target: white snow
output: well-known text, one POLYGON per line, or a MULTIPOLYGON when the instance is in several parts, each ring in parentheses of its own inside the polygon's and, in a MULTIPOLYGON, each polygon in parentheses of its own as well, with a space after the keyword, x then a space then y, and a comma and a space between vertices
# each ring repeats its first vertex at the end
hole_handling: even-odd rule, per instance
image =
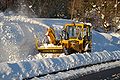
POLYGON ((32 19, 22 16, 18 15, 20 16, 4 16, 5 19, 11 21, 18 21, 27 22, 31 24, 39 24, 37 25, 42 26, 48 28, 50 27, 42 23, 32 19))
POLYGON ((109 33, 100 33, 93 30, 92 35, 92 48, 93 52, 97 52, 96 51, 98 52, 106 50, 107 51, 113 51, 120 50, 120 43, 119 45, 120 41, 119 35, 112 35, 116 33, 107 34, 109 33))
POLYGON ((118 61, 109 63, 95 65, 88 67, 82 68, 74 70, 70 70, 65 72, 59 72, 55 74, 48 74, 45 76, 37 78, 39 77, 36 77, 30 80, 58 80, 67 79, 65 78, 70 79, 72 77, 74 77, 80 75, 91 74, 89 73, 98 72, 103 70, 110 69, 116 67, 120 67, 120 61, 118 61))
POLYGON ((0 17, 3 17, 4 15, 4 13, 2 12, 0 12, 0 17))
POLYGON ((109 34, 120 39, 120 34, 118 33, 111 33, 109 34))
POLYGON ((104 36, 107 40, 112 41, 112 36, 108 34, 104 33, 99 33, 104 36))
MULTIPOLYGON (((105 33, 100 33, 93 30, 92 35, 92 53, 77 54, 73 54, 68 56, 64 56, 57 58, 52 58, 40 59, 39 55, 38 57, 37 55, 36 58, 32 58, 32 60, 22 60, 21 62, 21 57, 19 56, 23 55, 21 56, 23 57, 30 52, 36 52, 32 49, 36 49, 34 47, 34 41, 32 38, 39 33, 40 33, 40 39, 44 38, 42 37, 44 32, 41 28, 42 27, 48 28, 49 26, 56 27, 57 27, 56 30, 60 31, 63 25, 63 24, 72 22, 69 20, 65 20, 59 19, 61 20, 55 19, 33 19, 21 16, 1 16, 3 17, 4 17, 5 21, 1 22, 0 23, 0 46, 2 46, 3 48, 0 47, 0 60, 6 59, 6 56, 8 56, 10 62, 4 62, 0 63, 0 79, 5 80, 20 80, 24 78, 38 76, 36 75, 41 75, 58 71, 71 69, 72 68, 79 67, 85 65, 94 64, 108 61, 115 60, 119 60, 120 58, 120 38, 119 34, 113 33, 109 34, 105 33), (18 45, 23 45, 18 47, 17 44, 17 43, 21 43, 18 45), (25 54, 19 54, 20 51, 25 54), (24 39, 22 38, 26 38, 26 42, 24 39), (16 40, 19 38, 20 38, 20 40, 16 40), (15 58, 19 59, 17 60, 17 62, 15 58), (10 39, 13 38, 13 40, 10 39)), ((99 68, 98 70, 95 71, 99 71, 99 68)), ((67 74, 68 76, 70 75, 68 74, 67 74)), ((31 55, 30 58, 32 57, 31 55)))
POLYGON ((120 25, 119 23, 118 29, 120 29, 120 25))
MULTIPOLYGON (((55 72, 61 71, 64 70, 68 70, 72 68, 83 66, 91 64, 94 64, 108 61, 115 60, 120 60, 120 51, 116 51, 110 52, 104 51, 102 52, 89 53, 79 54, 73 54, 68 56, 57 58, 49 58, 37 60, 30 60, 28 61, 26 60, 14 63, 10 62, 6 62, 0 63, 0 76, 2 79, 3 80, 8 80, 15 79, 20 80, 24 78, 32 77, 36 76, 50 73, 55 72)), ((97 71, 99 71, 98 69, 97 71)))

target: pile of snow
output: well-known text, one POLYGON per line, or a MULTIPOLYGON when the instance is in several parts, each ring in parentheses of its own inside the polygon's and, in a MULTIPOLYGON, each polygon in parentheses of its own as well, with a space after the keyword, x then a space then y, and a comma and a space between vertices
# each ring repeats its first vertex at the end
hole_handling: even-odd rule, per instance
MULTIPOLYGON (((114 36, 112 32, 112 34, 104 33, 97 32, 93 30, 92 35, 92 51, 95 52, 97 51, 98 52, 106 50, 107 51, 113 51, 120 50, 120 38, 119 37, 120 35, 118 35, 114 36)), ((114 34, 115 34, 115 33, 114 32, 114 34)))
POLYGON ((116 61, 114 62, 113 62, 101 64, 94 65, 89 67, 81 68, 73 70, 71 70, 63 72, 59 72, 55 74, 47 74, 46 76, 36 77, 35 77, 32 79, 30 80, 62 80, 65 79, 63 80, 71 79, 69 80, 73 79, 72 80, 76 77, 78 78, 81 74, 81 76, 88 74, 94 73, 95 71, 95 73, 98 72, 113 68, 118 67, 120 67, 120 61, 116 61))
POLYGON ((21 80, 25 78, 30 78, 35 76, 42 75, 54 72, 62 71, 63 70, 67 70, 78 67, 87 65, 92 64, 100 63, 113 60, 120 60, 120 51, 116 51, 110 52, 105 51, 103 52, 88 53, 82 54, 73 54, 65 57, 55 58, 49 58, 38 60, 34 60, 28 61, 26 60, 14 63, 12 62, 6 62, 0 63, 0 78, 3 80, 19 80, 19 79, 21 80))
POLYGON ((120 39, 120 34, 118 33, 111 33, 109 34, 120 39))

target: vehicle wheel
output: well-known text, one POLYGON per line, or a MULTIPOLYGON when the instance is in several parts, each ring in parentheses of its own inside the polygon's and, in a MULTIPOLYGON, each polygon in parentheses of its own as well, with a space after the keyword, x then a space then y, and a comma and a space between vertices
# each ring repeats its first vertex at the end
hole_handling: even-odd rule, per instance
POLYGON ((65 55, 70 55, 71 53, 70 49, 64 48, 65 55))

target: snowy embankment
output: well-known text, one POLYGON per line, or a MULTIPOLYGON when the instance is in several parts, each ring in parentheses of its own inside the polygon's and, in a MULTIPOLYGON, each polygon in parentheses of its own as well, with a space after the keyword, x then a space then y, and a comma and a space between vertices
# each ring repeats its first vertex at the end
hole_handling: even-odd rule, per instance
POLYGON ((105 51, 101 52, 88 53, 80 54, 73 54, 65 57, 53 58, 39 59, 41 60, 22 61, 15 63, 10 62, 10 63, 8 62, 0 63, 0 77, 5 80, 12 80, 17 79, 17 80, 21 79, 20 80, 24 78, 30 78, 35 76, 42 75, 50 73, 55 72, 66 70, 68 70, 74 68, 88 65, 93 64, 100 63, 113 60, 118 60, 119 62, 120 58, 120 51, 116 51, 110 52, 105 51))
MULTIPOLYGON (((114 61, 116 62, 112 62, 100 64, 89 66, 85 67, 72 70, 67 71, 59 72, 55 74, 48 74, 44 76, 36 77, 35 77, 29 80, 79 80, 77 79, 81 80, 90 80, 95 79, 98 80, 101 78, 97 76, 100 76, 101 75, 99 75, 91 77, 87 77, 87 79, 83 78, 83 79, 80 78, 82 77, 86 77, 86 75, 89 75, 93 73, 94 74, 101 72, 100 73, 103 71, 111 69, 118 67, 120 67, 120 61, 114 61), (97 77, 97 79, 95 78, 97 77), (89 79, 90 78, 92 79, 89 79)), ((103 75, 108 77, 108 76, 103 74, 103 75)), ((110 79, 110 80, 112 79, 108 78, 106 79, 110 79)), ((118 72, 120 72, 119 69, 118 72)), ((102 80, 104 80, 104 79, 100 79, 102 80)), ((101 77, 103 77, 102 75, 101 77)), ((119 79, 119 76, 118 77, 119 79)))
POLYGON ((114 33, 109 34, 107 33, 101 33, 93 30, 92 35, 92 51, 95 52, 100 52, 105 50, 108 51, 113 51, 120 50, 120 34, 114 33), (116 34, 117 34, 117 35, 116 36, 116 34))

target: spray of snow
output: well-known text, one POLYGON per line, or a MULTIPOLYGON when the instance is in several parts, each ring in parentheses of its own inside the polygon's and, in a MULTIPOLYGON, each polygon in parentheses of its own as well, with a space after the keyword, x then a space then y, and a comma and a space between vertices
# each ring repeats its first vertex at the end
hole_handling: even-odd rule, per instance
POLYGON ((11 23, 7 23, 1 22, 0 25, 0 62, 3 61, 8 61, 15 60, 13 61, 20 60, 20 56, 18 47, 17 46, 18 42, 19 44, 20 38, 24 37, 24 34, 19 26, 15 27, 15 25, 11 23), (19 36, 19 38, 15 38, 18 36, 19 36))
POLYGON ((17 16, 5 16, 4 18, 8 20, 9 21, 19 21, 26 22, 32 24, 36 24, 40 26, 42 26, 46 28, 48 28, 50 27, 38 21, 28 18, 24 16, 19 16, 21 15, 17 16))
POLYGON ((0 23, 0 62, 7 61, 14 61, 12 60, 17 61, 23 59, 25 59, 29 54, 33 54, 37 52, 35 50, 35 46, 34 43, 35 45, 34 39, 38 33, 39 31, 40 35, 38 35, 42 38, 41 34, 44 34, 45 28, 49 28, 50 27, 44 24, 39 21, 36 21, 36 20, 21 16, 5 16, 2 14, 3 16, 0 17, 1 22, 0 23))

